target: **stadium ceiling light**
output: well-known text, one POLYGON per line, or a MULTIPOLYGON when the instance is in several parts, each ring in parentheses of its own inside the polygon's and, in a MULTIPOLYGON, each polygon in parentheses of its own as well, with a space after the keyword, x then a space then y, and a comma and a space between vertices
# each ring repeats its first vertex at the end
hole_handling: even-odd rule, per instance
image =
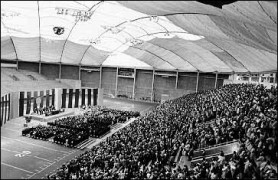
POLYGON ((167 32, 165 32, 164 36, 170 36, 170 34, 168 30, 167 32))
POLYGON ((130 42, 132 46, 134 46, 138 45, 143 44, 144 41, 143 41, 139 39, 131 39, 130 42))
POLYGON ((157 16, 150 16, 149 20, 153 22, 157 22, 156 23, 159 21, 159 17, 157 16))
POLYGON ((112 34, 117 34, 124 30, 125 28, 126 27, 122 27, 108 26, 101 26, 103 29, 108 30, 112 32, 112 34))
POLYGON ((100 42, 101 42, 99 38, 98 39, 92 40, 90 40, 90 44, 95 45, 100 44, 100 42))

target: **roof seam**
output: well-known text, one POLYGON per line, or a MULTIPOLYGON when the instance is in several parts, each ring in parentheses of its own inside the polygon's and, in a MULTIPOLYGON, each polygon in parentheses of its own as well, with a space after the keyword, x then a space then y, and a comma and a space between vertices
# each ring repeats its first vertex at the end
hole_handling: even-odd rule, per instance
MULTIPOLYGON (((214 45, 228 54, 232 57, 238 62, 249 72, 251 71, 247 68, 246 67, 242 62, 238 60, 232 55, 227 51, 221 48, 217 45, 211 41, 209 39, 208 41, 214 45)), ((217 59, 219 59, 229 67, 233 70, 233 68, 227 64, 227 63, 223 61, 219 58, 217 59)))
POLYGON ((163 61, 168 63, 169 64, 173 67, 177 69, 179 69, 171 63, 159 56, 149 51, 148 50, 142 49, 138 47, 131 46, 131 48, 133 48, 141 50, 149 53, 157 57, 163 61))
POLYGON ((156 44, 153 44, 153 43, 149 41, 150 42, 146 42, 152 44, 153 45, 166 50, 166 51, 170 51, 172 53, 176 55, 187 62, 193 67, 197 70, 201 71, 190 62, 185 59, 176 53, 169 49, 167 49, 163 47, 156 44))

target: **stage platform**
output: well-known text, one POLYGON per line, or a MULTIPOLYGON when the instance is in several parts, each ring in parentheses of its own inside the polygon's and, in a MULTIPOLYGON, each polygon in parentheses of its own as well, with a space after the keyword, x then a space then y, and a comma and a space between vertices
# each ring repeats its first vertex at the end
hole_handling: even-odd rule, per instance
POLYGON ((31 117, 31 120, 37 120, 43 122, 50 122, 55 120, 56 119, 67 116, 75 115, 75 110, 73 109, 69 109, 64 112, 54 115, 49 116, 41 115, 34 114, 30 115, 26 115, 23 117, 31 117))

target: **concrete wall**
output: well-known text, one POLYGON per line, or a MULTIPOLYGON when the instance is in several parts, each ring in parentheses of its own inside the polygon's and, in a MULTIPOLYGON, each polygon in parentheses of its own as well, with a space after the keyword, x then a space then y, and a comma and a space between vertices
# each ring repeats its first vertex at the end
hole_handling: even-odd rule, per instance
POLYGON ((116 82, 116 76, 117 68, 103 67, 102 70, 102 80, 101 87, 102 87, 104 91, 104 95, 110 95, 115 96, 116 82))
POLYGON ((81 83, 82 87, 98 88, 99 86, 100 75, 100 71, 93 71, 89 72, 85 70, 81 70, 81 83))
POLYGON ((59 64, 52 64, 42 63, 41 66, 41 74, 45 76, 49 79, 52 80, 56 80, 54 79, 59 78, 59 64))
MULTIPOLYGON (((134 100, 145 100, 149 101, 152 99, 158 102, 161 100, 161 95, 164 94, 169 95, 170 99, 176 98, 186 94, 195 92, 197 83, 197 72, 178 72, 178 82, 176 88, 176 72, 162 71, 154 71, 157 73, 171 73, 175 76, 169 76, 167 77, 159 75, 155 75, 154 82, 153 81, 153 70, 136 69, 135 89, 134 100), (152 91, 152 84, 154 84, 154 87, 152 91)), ((61 79, 68 79, 79 80, 79 75, 80 73, 81 87, 99 88, 100 82, 100 76, 101 78, 101 87, 103 90, 103 94, 114 97, 117 95, 126 95, 131 99, 133 96, 133 87, 134 79, 132 78, 117 77, 117 67, 102 67, 102 72, 98 71, 94 71, 88 72, 87 70, 83 70, 79 73, 79 66, 67 65, 61 65, 61 79)), ((198 91, 215 88, 215 83, 216 73, 199 73, 198 91)), ((41 73, 50 79, 58 79, 60 71, 60 64, 51 64, 41 63, 41 73)), ((25 69, 38 72, 38 63, 19 62, 20 69, 25 69)), ((223 85, 225 79, 229 78, 228 75, 219 74, 218 77, 216 86, 219 87, 223 85)))
POLYGON ((18 64, 18 68, 24 70, 26 70, 34 72, 39 72, 39 63, 31 62, 25 62, 19 61, 18 64))
POLYGON ((63 65, 62 64, 61 73, 61 79, 73 79, 78 80, 79 78, 79 66, 63 65))

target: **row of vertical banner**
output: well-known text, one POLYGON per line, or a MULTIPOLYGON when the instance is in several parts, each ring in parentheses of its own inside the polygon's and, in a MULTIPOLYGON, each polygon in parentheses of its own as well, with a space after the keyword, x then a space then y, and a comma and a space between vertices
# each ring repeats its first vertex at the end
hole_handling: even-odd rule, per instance
POLYGON ((35 107, 38 108, 47 107, 53 105, 54 107, 55 99, 55 89, 49 89, 51 90, 35 91, 28 91, 20 92, 19 101, 19 116, 22 116, 26 114, 30 114, 30 112, 33 112, 35 107))
POLYGON ((8 121, 10 120, 10 108, 11 110, 10 105, 10 94, 7 94, 1 97, 1 127, 8 121))
POLYGON ((94 106, 98 104, 97 100, 98 98, 98 89, 63 89, 62 92, 62 108, 75 108, 79 107, 83 105, 92 105, 94 106))
MULTIPOLYGON (((60 95, 55 95, 55 89, 50 89, 52 90, 34 91, 20 92, 19 105, 19 116, 24 116, 22 115, 30 114, 30 112, 33 112, 35 107, 39 108, 46 107, 50 106, 51 105, 55 106, 55 96, 59 96, 60 95)), ((61 107, 55 107, 56 109, 63 108, 76 108, 81 106, 82 105, 97 105, 98 91, 98 89, 62 89, 62 97, 61 99, 62 103, 61 107)), ((60 98, 57 99, 60 100, 60 98)))
POLYGON ((1 97, 1 126, 11 119, 29 114, 33 112, 35 107, 38 108, 47 107, 53 105, 56 109, 65 108, 75 108, 79 107, 83 105, 91 105, 93 106, 98 105, 98 96, 101 95, 100 106, 102 103, 102 96, 99 92, 99 89, 61 89, 57 88, 57 89, 44 90, 40 91, 22 91, 18 93, 16 92, 10 93, 1 97))

